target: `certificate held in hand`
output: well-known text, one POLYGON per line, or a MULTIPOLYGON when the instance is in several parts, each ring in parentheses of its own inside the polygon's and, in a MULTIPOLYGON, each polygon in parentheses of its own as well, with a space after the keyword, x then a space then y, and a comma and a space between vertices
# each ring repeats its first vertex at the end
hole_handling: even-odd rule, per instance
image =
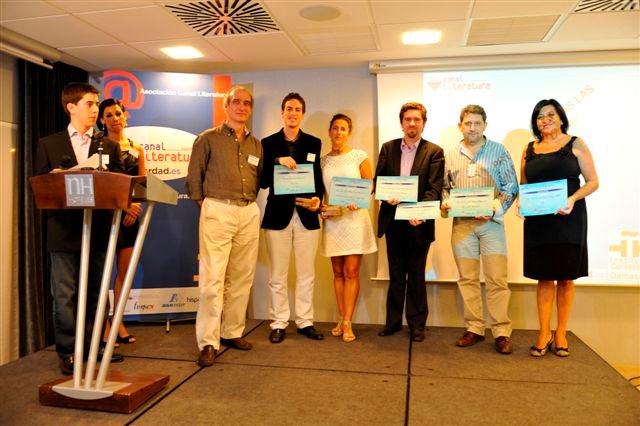
POLYGON ((296 169, 292 170, 282 165, 276 165, 274 168, 274 191, 275 195, 297 194, 306 194, 315 192, 315 186, 313 168, 313 164, 298 164, 296 169))
POLYGON ((568 195, 566 178, 559 180, 520 185, 520 216, 531 216, 551 214, 555 214, 558 209, 566 207, 568 195))
POLYGON ((440 211, 440 201, 423 201, 425 202, 409 203, 401 203, 396 207, 395 220, 408 220, 412 219, 421 220, 432 220, 441 216, 440 211))
POLYGON ((368 208, 370 203, 370 199, 372 184, 372 179, 364 179, 341 177, 334 176, 332 179, 329 194, 329 204, 336 206, 346 206, 350 204, 354 204, 359 208, 368 208))
POLYGON ((451 189, 450 194, 449 203, 451 207, 448 214, 449 217, 466 217, 489 216, 493 216, 493 211, 494 187, 480 187, 478 188, 465 188, 451 189))
POLYGON ((418 187, 419 177, 414 175, 410 176, 378 176, 376 180, 376 185, 375 200, 387 200, 396 199, 402 202, 418 202, 418 187))

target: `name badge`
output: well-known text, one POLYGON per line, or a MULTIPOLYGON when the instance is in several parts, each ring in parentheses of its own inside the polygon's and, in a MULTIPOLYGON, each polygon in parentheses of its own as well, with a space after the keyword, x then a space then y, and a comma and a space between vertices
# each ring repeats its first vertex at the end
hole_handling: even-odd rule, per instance
POLYGON ((308 153, 307 156, 307 161, 312 162, 312 163, 315 162, 316 156, 316 154, 314 153, 308 153))
POLYGON ((106 166, 109 165, 109 155, 107 154, 102 154, 102 164, 106 166))
POLYGON ((137 159, 139 157, 139 153, 137 149, 133 148, 130 148, 128 151, 131 156, 137 159))
POLYGON ((472 163, 468 165, 467 170, 467 176, 470 177, 474 177, 476 174, 476 164, 474 163, 472 163))
POLYGON ((257 167, 259 163, 259 157, 249 154, 247 162, 252 165, 257 167))

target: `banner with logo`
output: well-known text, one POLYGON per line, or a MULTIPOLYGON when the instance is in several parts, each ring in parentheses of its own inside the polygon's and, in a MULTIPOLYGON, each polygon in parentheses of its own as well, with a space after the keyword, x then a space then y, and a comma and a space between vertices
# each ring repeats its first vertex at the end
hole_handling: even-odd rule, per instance
POLYGON ((195 202, 189 200, 185 190, 185 180, 193 142, 198 134, 224 121, 223 98, 231 85, 231 77, 191 74, 146 72, 113 70, 103 72, 101 84, 102 99, 114 98, 121 100, 126 107, 128 126, 125 130, 126 136, 144 148, 147 173, 153 174, 175 189, 179 194, 178 206, 156 205, 154 210, 125 312, 127 319, 135 319, 144 313, 146 319, 158 319, 152 316, 168 319, 193 315, 198 305, 197 273, 198 235, 199 210, 195 202))

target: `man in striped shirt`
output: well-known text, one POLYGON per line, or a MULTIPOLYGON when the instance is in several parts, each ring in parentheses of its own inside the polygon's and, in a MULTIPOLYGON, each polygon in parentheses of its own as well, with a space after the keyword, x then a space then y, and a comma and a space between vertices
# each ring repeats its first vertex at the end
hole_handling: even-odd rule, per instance
POLYGON ((507 259, 504 223, 504 215, 518 194, 518 182, 512 159, 503 145, 487 139, 484 134, 487 125, 485 111, 480 105, 469 105, 461 110, 459 127, 464 139, 445 154, 445 178, 443 192, 442 210, 447 213, 450 208, 449 193, 452 188, 474 188, 490 186, 494 188, 493 216, 459 217, 453 218, 452 241, 453 251, 459 274, 458 286, 464 303, 464 318, 467 331, 455 342, 458 347, 471 346, 485 339, 485 326, 482 296, 479 276, 481 259, 485 278, 487 307, 491 321, 491 328, 497 351, 502 354, 512 354, 511 331, 511 321, 508 315, 510 292, 507 280, 507 259))

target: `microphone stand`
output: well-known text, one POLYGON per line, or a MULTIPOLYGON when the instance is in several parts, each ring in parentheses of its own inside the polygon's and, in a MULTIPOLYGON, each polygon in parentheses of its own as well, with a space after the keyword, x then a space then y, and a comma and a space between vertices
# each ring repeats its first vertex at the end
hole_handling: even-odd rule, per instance
POLYGON ((95 136, 99 138, 99 143, 97 151, 98 155, 98 166, 97 170, 100 171, 107 171, 106 167, 104 167, 103 160, 103 154, 104 150, 103 141, 104 133, 100 132, 95 136))

